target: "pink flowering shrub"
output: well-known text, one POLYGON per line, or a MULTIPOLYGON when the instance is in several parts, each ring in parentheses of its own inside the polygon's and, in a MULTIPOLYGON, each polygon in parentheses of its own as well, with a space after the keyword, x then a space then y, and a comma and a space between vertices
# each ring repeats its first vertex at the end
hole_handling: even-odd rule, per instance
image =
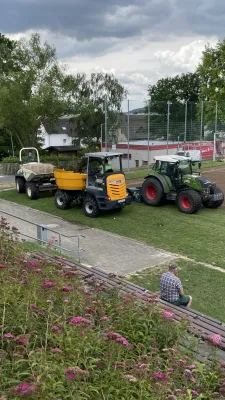
POLYGON ((210 341, 214 344, 216 345, 220 345, 222 340, 221 335, 219 334, 210 334, 212 335, 208 335, 207 338, 210 341))
MULTIPOLYGON (((109 290, 102 281, 98 281, 92 277, 83 282, 79 273, 67 268, 64 260, 61 268, 53 263, 41 261, 23 252, 21 245, 11 240, 17 238, 17 232, 11 233, 4 220, 0 226, 0 264, 7 266, 0 269, 0 288, 1 292, 0 313, 0 332, 1 338, 0 359, 1 363, 0 386, 0 399, 15 400, 22 398, 27 400, 92 399, 102 400, 109 398, 117 400, 121 399, 160 400, 170 399, 185 400, 201 399, 210 400, 221 398, 225 395, 225 367, 218 368, 214 362, 211 367, 201 364, 181 352, 180 343, 186 333, 186 324, 175 322, 171 311, 162 311, 158 303, 151 299, 143 304, 143 296, 138 299, 129 294, 121 296, 115 289, 109 290)), ((221 343, 221 335, 210 335, 208 339, 215 350, 221 343)))

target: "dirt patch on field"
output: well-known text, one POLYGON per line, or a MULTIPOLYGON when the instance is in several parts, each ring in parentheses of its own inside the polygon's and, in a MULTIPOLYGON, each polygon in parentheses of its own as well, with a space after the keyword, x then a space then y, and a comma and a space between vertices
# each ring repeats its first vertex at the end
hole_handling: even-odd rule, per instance
MULTIPOLYGON (((221 167, 217 167, 206 169, 201 171, 201 175, 216 183, 218 187, 220 187, 224 194, 225 194, 225 166, 221 167)), ((144 179, 145 178, 138 178, 134 179, 128 179, 127 182, 127 187, 129 188, 142 186, 144 179)), ((225 201, 221 207, 225 208, 225 201)))

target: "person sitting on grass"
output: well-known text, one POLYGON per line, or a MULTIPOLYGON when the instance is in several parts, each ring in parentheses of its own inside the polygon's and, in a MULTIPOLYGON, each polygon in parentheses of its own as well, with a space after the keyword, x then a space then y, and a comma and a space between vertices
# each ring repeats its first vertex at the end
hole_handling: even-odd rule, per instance
POLYGON ((172 263, 169 267, 169 271, 162 274, 161 278, 160 279, 160 298, 172 304, 179 306, 184 306, 188 308, 191 306, 192 301, 192 297, 190 296, 184 295, 184 292, 182 284, 180 280, 177 276, 179 271, 179 267, 176 263, 172 263))

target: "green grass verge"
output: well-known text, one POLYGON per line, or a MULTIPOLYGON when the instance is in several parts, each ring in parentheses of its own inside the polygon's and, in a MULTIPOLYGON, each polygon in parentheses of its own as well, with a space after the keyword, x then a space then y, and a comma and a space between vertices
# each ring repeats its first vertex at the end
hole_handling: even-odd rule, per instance
MULTIPOLYGON (((224 300, 225 290, 225 273, 197 264, 180 260, 176 260, 181 268, 179 275, 183 285, 185 294, 190 294, 193 298, 192 308, 212 317, 220 320, 225 321, 225 304, 224 300)), ((145 288, 151 291, 159 291, 159 280, 162 273, 168 270, 168 265, 164 264, 163 266, 155 267, 154 269, 150 268, 142 271, 134 275, 130 275, 129 280, 136 284, 145 288)))
POLYGON ((55 205, 53 197, 41 197, 37 200, 32 201, 27 198, 25 194, 19 194, 14 190, 0 193, 0 198, 11 201, 42 211, 61 217, 70 222, 104 230, 144 242, 144 243, 176 253, 184 255, 196 260, 214 264, 221 267, 225 268, 225 212, 221 209, 212 210, 203 208, 197 214, 187 215, 179 212, 175 204, 170 204, 160 207, 149 207, 142 203, 134 203, 126 207, 121 213, 115 212, 102 213, 98 218, 93 219, 86 217, 83 213, 82 207, 78 204, 73 204, 70 210, 59 210, 55 205))

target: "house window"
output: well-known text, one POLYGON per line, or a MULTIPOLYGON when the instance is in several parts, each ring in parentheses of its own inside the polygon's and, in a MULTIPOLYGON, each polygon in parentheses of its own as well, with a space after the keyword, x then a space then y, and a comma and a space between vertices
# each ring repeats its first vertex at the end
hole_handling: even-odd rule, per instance
POLYGON ((139 160, 135 160, 136 167, 139 167, 139 160))
MULTIPOLYGON (((122 157, 124 159, 128 159, 128 154, 124 153, 122 157)), ((129 160, 131 160, 131 154, 129 154, 129 160)))
POLYGON ((142 166, 148 166, 148 161, 142 161, 142 166))
POLYGON ((66 143, 66 139, 63 139, 63 143, 65 144, 66 143))

